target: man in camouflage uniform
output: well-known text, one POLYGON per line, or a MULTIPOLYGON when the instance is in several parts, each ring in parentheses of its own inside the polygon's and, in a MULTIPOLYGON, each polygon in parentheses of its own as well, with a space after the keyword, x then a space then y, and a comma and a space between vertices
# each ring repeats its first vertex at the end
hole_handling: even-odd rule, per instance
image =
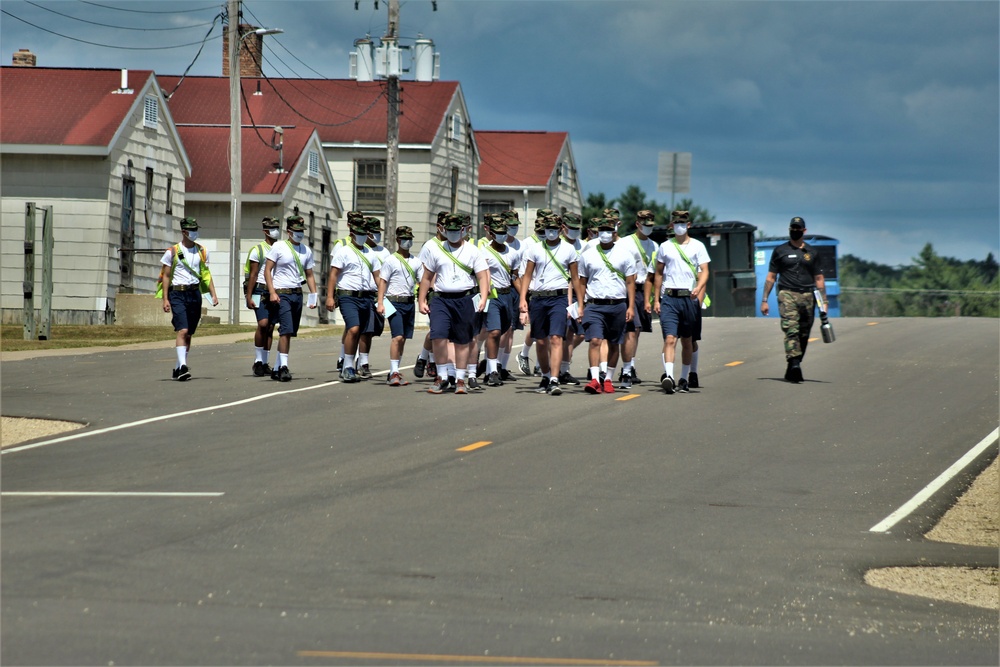
POLYGON ((773 250, 763 291, 761 313, 766 317, 769 312, 768 298, 774 283, 778 283, 778 303, 781 329, 784 333, 784 346, 787 365, 784 379, 795 384, 804 381, 801 366, 814 320, 815 297, 813 291, 818 288, 825 302, 825 282, 816 248, 804 241, 806 226, 804 219, 797 216, 791 219, 789 226, 789 241, 773 250))

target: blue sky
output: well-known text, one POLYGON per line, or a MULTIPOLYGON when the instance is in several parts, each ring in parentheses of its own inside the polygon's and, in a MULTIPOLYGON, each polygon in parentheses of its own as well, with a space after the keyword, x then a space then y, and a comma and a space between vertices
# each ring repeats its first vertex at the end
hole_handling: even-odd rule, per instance
MULTIPOLYGON (((891 265, 909 264, 927 241, 942 255, 976 260, 1000 253, 1000 11, 999 2, 822 1, 442 0, 401 0, 400 34, 405 45, 420 35, 433 39, 441 58, 441 78, 461 81, 475 129, 569 131, 584 194, 601 191, 610 199, 635 183, 652 198, 669 205, 672 194, 656 191, 658 152, 681 151, 693 154, 691 188, 690 197, 721 220, 749 221, 770 235, 783 235, 792 215, 805 217, 810 232, 839 238, 840 252, 891 265)), ((203 0, 164 2, 1 0, 0 27, 4 63, 18 48, 30 48, 43 66, 126 67, 179 75, 195 57, 198 44, 225 3, 203 0), (142 50, 90 45, 69 38, 142 50)), ((245 0, 244 18, 286 32, 266 39, 265 72, 270 76, 346 78, 354 39, 386 32, 387 2, 341 0, 287 1, 245 0)), ((195 74, 221 75, 221 28, 217 27, 191 71, 195 74)))

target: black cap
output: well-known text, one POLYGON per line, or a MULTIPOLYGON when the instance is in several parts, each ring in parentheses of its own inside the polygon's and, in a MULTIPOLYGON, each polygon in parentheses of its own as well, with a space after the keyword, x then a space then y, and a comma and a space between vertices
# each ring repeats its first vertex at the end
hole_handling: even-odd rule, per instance
POLYGON ((795 227, 806 228, 805 220, 801 217, 796 216, 792 218, 789 224, 790 227, 795 227))

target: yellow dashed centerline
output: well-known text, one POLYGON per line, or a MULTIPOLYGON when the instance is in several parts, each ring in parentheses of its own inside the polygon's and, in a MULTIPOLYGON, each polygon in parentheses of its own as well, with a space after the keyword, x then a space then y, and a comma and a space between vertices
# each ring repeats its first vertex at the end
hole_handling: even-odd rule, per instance
POLYGON ((615 399, 617 401, 626 401, 638 398, 641 396, 638 394, 629 394, 615 399))
POLYGON ((466 452, 475 450, 486 446, 492 444, 492 441, 479 441, 457 449, 456 451, 466 452))
POLYGON ((740 365, 744 363, 743 361, 734 361, 729 363, 725 364, 726 367, 734 367, 740 365))

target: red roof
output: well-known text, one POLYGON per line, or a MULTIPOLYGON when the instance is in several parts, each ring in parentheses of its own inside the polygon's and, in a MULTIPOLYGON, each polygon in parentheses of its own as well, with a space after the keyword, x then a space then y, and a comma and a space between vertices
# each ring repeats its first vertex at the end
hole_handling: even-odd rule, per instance
POLYGON ((128 72, 128 87, 137 93, 117 94, 121 83, 121 70, 40 68, 32 67, 2 67, 0 73, 0 143, 9 144, 108 147, 136 100, 136 94, 144 88, 152 75, 150 70, 133 70, 128 72))
MULTIPOLYGON (((278 173, 275 166, 279 159, 279 152, 264 143, 272 140, 272 129, 261 129, 260 136, 251 128, 244 128, 242 132, 241 158, 242 164, 242 193, 262 195, 280 194, 288 184, 290 176, 303 156, 306 147, 313 134, 312 128, 287 128, 283 133, 282 172, 278 173)), ((228 127, 198 127, 182 126, 177 129, 194 168, 185 186, 188 193, 230 193, 229 148, 230 132, 228 127)))
POLYGON ((479 173, 479 187, 486 188, 492 186, 515 187, 546 186, 554 173, 561 152, 568 139, 568 132, 518 131, 488 131, 476 130, 476 139, 481 158, 479 173))
MULTIPOLYGON (((242 123, 246 125, 315 128, 323 143, 351 143, 386 144, 387 108, 384 83, 320 79, 261 79, 244 77, 241 81, 246 104, 241 103, 242 123)), ((457 93, 458 82, 401 82, 400 144, 431 144, 443 124, 451 101, 457 93)), ((169 99, 170 112, 178 126, 186 124, 230 125, 229 77, 186 77, 169 99)), ((176 76, 159 76, 158 81, 168 96, 180 78, 176 76)))

